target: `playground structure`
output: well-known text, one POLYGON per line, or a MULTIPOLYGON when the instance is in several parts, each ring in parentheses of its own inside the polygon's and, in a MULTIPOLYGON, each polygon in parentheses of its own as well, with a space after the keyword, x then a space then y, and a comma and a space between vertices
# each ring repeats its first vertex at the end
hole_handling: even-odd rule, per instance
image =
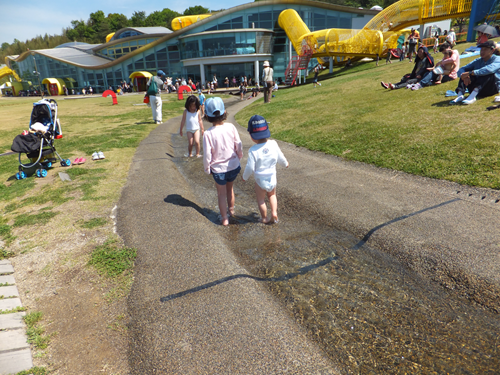
POLYGON ((16 80, 17 82, 21 82, 22 81, 21 79, 16 72, 12 70, 7 66, 6 66, 0 69, 0 79, 6 76, 12 75, 16 80))
POLYGON ((177 17, 172 20, 171 25, 173 31, 176 31, 191 25, 201 20, 209 17, 213 15, 211 14, 203 14, 201 15, 197 15, 185 16, 177 17))
POLYGON ((428 23, 452 18, 467 17, 470 13, 473 0, 400 0, 380 12, 361 30, 347 29, 328 29, 311 32, 294 9, 287 9, 281 13, 278 20, 280 26, 286 33, 298 55, 308 53, 317 58, 333 56, 341 56, 345 58, 368 57, 375 58, 384 54, 390 49, 397 48, 398 38, 404 33, 404 29, 412 25, 428 23))

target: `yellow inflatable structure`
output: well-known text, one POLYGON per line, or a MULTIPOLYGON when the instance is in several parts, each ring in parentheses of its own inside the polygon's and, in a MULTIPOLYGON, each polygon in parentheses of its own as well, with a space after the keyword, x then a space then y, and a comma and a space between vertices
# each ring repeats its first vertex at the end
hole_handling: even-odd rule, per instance
MULTIPOLYGON (((311 32, 295 10, 288 9, 281 12, 277 22, 286 33, 298 55, 309 54, 317 58, 329 56, 358 57, 372 57, 381 56, 390 49, 397 48, 397 41, 403 29, 411 25, 428 23, 452 18, 467 17, 470 13, 473 0, 400 0, 383 10, 370 20, 362 30, 346 29, 328 29, 311 32)), ((320 63, 324 62, 319 58, 320 63)))
POLYGON ((171 25, 173 31, 176 31, 191 25, 194 23, 206 18, 207 18, 213 15, 211 14, 202 14, 204 15, 199 15, 185 16, 177 17, 172 20, 171 25))
POLYGON ((0 69, 0 78, 10 75, 14 76, 15 79, 19 82, 23 81, 21 79, 16 72, 10 69, 10 68, 6 66, 0 69))
POLYGON ((115 35, 115 32, 111 33, 106 36, 106 43, 109 42, 111 38, 115 35))

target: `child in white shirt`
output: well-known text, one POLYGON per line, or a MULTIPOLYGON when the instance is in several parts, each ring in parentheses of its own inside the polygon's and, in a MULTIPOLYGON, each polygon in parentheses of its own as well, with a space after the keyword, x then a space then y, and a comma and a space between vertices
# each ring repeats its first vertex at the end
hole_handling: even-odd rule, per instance
POLYGON ((195 146, 196 153, 196 157, 201 157, 200 152, 200 128, 201 130, 201 136, 203 136, 204 130, 201 112, 200 107, 200 102, 198 98, 194 95, 190 95, 187 99, 185 104, 185 108, 181 122, 180 127, 180 136, 183 136, 183 128, 186 124, 186 128, 188 140, 188 153, 184 155, 187 157, 193 157, 192 153, 193 145, 195 146))
POLYGON ((248 121, 248 130, 252 139, 256 144, 249 149, 248 160, 243 176, 243 181, 246 181, 253 172, 255 179, 255 189, 260 213, 261 217, 258 222, 266 223, 278 223, 276 188, 277 183, 276 174, 276 164, 279 163, 287 168, 289 163, 281 151, 276 141, 270 139, 270 133, 267 122, 262 116, 255 115, 248 121), (267 216, 267 207, 265 201, 267 195, 271 209, 271 215, 267 216))

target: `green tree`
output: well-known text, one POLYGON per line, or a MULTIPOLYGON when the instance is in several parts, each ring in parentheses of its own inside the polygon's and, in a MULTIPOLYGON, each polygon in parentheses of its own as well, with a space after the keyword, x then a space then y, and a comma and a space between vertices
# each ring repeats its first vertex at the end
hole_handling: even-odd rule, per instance
POLYGON ((67 36, 70 40, 75 41, 92 42, 95 35, 96 34, 92 27, 88 26, 83 20, 78 21, 78 20, 71 21, 72 29, 67 31, 67 36))
POLYGON ((90 14, 90 17, 87 23, 94 31, 95 33, 99 33, 100 27, 101 29, 101 24, 105 21, 106 17, 103 11, 100 10, 98 11, 90 14))
POLYGON ((145 26, 146 14, 144 11, 134 11, 133 15, 132 16, 129 20, 130 24, 130 26, 137 27, 141 27, 145 26))
POLYGON ((195 6, 187 8, 184 12, 183 15, 197 15, 210 13, 210 11, 209 9, 198 5, 199 6, 195 6))
POLYGON ((116 13, 109 13, 107 17, 107 21, 111 30, 115 32, 121 29, 129 26, 129 22, 127 17, 125 15, 116 13))
POLYGON ((171 23, 174 18, 180 16, 181 14, 177 12, 171 10, 165 7, 161 12, 159 11, 153 12, 149 14, 145 21, 145 26, 162 26, 167 28, 171 28, 171 23))

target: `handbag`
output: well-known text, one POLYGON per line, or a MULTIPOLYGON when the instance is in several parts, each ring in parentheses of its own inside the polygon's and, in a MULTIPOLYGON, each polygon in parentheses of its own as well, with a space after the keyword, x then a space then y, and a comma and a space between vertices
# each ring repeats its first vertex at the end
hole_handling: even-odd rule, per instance
POLYGON ((146 104, 150 102, 149 95, 145 94, 147 95, 144 96, 143 103, 147 103, 146 104))

